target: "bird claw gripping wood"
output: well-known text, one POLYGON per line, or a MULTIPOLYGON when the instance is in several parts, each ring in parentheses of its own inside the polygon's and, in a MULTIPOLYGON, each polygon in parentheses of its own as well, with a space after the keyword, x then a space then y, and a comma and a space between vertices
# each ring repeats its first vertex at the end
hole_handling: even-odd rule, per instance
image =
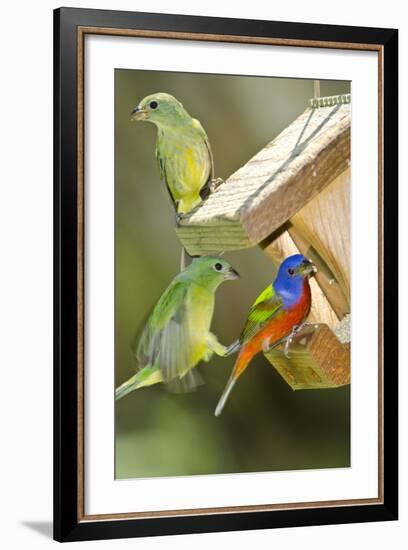
POLYGON ((290 359, 289 350, 289 346, 290 346, 292 342, 294 337, 306 326, 311 323, 304 322, 299 325, 295 325, 292 330, 290 334, 283 340, 285 340, 285 344, 283 353, 287 359, 290 359))
POLYGON ((175 215, 175 222, 176 228, 180 227, 181 222, 185 214, 176 212, 175 215))
POLYGON ((210 195, 214 193, 219 186, 225 182, 222 178, 214 178, 209 181, 204 185, 200 191, 200 196, 202 200, 207 200, 210 195))
POLYGON ((211 179, 208 184, 208 186, 210 194, 214 192, 220 185, 224 183, 224 180, 221 178, 214 178, 216 179, 211 179))

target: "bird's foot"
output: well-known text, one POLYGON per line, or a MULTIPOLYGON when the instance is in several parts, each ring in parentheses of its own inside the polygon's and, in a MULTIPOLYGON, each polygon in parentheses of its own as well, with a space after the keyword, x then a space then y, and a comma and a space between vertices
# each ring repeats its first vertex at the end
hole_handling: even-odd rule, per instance
POLYGON ((284 349, 284 354, 287 359, 290 359, 289 351, 289 347, 291 344, 293 339, 292 332, 286 339, 284 349))
POLYGON ((175 214, 175 222, 176 228, 180 227, 181 222, 185 214, 177 212, 175 214))
POLYGON ((285 339, 285 344, 283 352, 286 358, 290 360, 289 349, 294 337, 306 326, 310 323, 304 321, 300 324, 294 326, 291 332, 285 339))
POLYGON ((213 178, 215 179, 211 179, 208 183, 208 188, 211 195, 220 185, 224 183, 224 180, 221 178, 213 178))
POLYGON ((215 178, 210 180, 201 188, 200 192, 200 196, 202 200, 207 200, 210 195, 216 191, 216 189, 225 181, 221 178, 215 178))

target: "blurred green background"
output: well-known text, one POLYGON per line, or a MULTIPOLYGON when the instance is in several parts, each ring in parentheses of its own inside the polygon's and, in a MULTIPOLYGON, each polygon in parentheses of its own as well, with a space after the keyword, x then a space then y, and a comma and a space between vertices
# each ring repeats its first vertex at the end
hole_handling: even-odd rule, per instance
MULTIPOLYGON (((115 301, 115 370, 116 386, 132 375, 136 365, 130 347, 152 307, 179 269, 181 247, 174 230, 174 212, 159 174, 154 152, 156 129, 152 124, 130 122, 130 112, 145 95, 161 91, 173 94, 182 102, 190 114, 201 121, 210 139, 215 160, 215 176, 225 179, 246 162, 304 111, 313 93, 313 81, 305 80, 126 70, 116 69, 115 74, 115 268, 116 274, 115 301)), ((139 389, 115 404, 115 478, 127 478, 339 467, 350 466, 350 387, 325 390, 292 391, 260 353, 252 362, 235 387, 222 416, 214 418, 214 409, 232 368, 235 357, 224 359, 217 357, 198 367, 207 384, 190 394, 171 394, 161 385, 139 389)), ((258 248, 226 254, 227 258, 242 276, 241 280, 224 283, 217 292, 215 313, 212 328, 222 343, 228 344, 238 337, 250 306, 262 289, 272 281, 275 272, 273 264, 258 248)), ((351 91, 349 82, 321 81, 321 95, 334 95, 351 91)))

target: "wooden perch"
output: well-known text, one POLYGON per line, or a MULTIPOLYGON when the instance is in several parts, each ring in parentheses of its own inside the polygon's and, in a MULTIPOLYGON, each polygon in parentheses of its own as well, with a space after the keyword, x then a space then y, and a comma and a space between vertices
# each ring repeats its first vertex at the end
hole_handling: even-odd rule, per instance
POLYGON ((289 348, 289 359, 284 355, 282 346, 273 349, 265 353, 266 358, 285 380, 294 390, 305 389, 318 389, 338 387, 350 383, 350 345, 346 343, 341 343, 326 325, 307 325, 293 340, 289 348))
POLYGON ((330 107, 308 109, 275 139, 236 172, 198 207, 183 218, 180 225, 176 230, 183 245, 192 256, 245 248, 258 244, 291 218, 338 176, 348 168, 350 155, 350 129, 351 107, 349 103, 330 107))

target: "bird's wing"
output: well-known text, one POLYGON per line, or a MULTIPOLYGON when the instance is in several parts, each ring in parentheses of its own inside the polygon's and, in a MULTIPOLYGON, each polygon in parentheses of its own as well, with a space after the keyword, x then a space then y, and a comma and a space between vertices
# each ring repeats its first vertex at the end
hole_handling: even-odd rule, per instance
POLYGON ((188 322, 187 307, 188 284, 184 281, 174 281, 163 294, 154 309, 147 323, 139 341, 136 355, 140 366, 155 365, 160 369, 164 383, 168 384, 170 389, 176 391, 189 391, 201 383, 198 373, 191 372, 191 358, 193 354, 193 340, 188 322))
POLYGON ((258 331, 262 329, 265 324, 281 310, 282 306, 282 299, 275 292, 272 285, 269 285, 258 297, 252 306, 248 315, 247 321, 240 337, 240 342, 242 344, 250 340, 258 331))
POLYGON ((174 206, 176 207, 176 203, 173 196, 167 179, 166 170, 166 166, 165 157, 161 153, 161 138, 160 133, 158 133, 155 150, 155 154, 158 164, 160 176, 165 183, 169 196, 174 206))
POLYGON ((165 175, 165 160, 163 156, 161 155, 160 144, 160 134, 158 134, 156 142, 155 150, 155 154, 158 164, 160 175, 161 178, 165 180, 166 176, 165 175))
POLYGON ((193 119, 193 127, 196 128, 203 139, 207 149, 210 161, 211 166, 208 181, 212 180, 214 177, 214 162, 213 155, 210 143, 207 135, 199 120, 195 119, 193 119))

